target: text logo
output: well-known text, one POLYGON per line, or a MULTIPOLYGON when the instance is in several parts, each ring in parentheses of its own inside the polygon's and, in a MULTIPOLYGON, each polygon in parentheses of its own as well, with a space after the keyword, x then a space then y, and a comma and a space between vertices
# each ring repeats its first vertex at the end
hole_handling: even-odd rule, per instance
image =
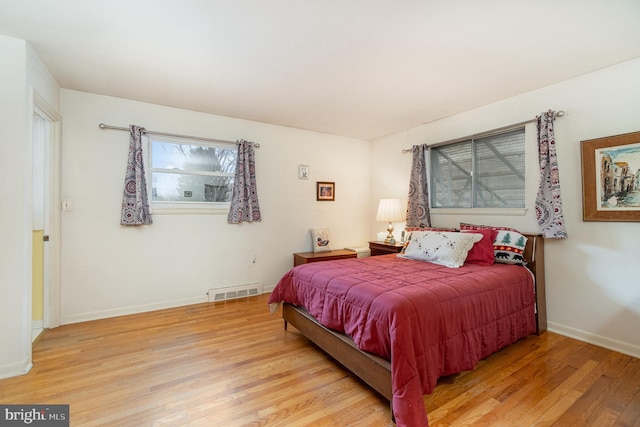
POLYGON ((52 427, 69 427, 69 405, 0 405, 0 427, 23 426, 52 427))

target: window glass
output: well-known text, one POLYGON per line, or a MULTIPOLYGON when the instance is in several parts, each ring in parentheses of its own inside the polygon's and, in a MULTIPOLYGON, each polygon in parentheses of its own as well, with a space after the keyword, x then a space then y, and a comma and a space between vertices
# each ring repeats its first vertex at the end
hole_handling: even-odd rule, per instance
POLYGON ((222 147, 202 145, 185 144, 152 140, 152 168, 165 169, 174 169, 184 171, 201 171, 229 173, 233 174, 235 167, 237 151, 235 146, 229 143, 230 147, 222 147))
POLYGON ((431 186, 431 207, 438 208, 523 208, 525 204, 525 153, 524 128, 507 132, 431 148, 430 152, 431 186))
POLYGON ((472 208, 472 145, 470 140, 465 142, 457 143, 431 149, 432 203, 432 207, 454 207, 458 208, 463 207, 472 208))
POLYGON ((193 208, 194 203, 213 205, 228 204, 230 200, 234 177, 237 153, 237 145, 220 143, 212 144, 189 141, 179 142, 150 138, 151 189, 151 201, 158 203, 172 203, 171 207, 178 207, 193 208))
POLYGON ((486 208, 499 207, 520 208, 525 206, 524 196, 525 192, 525 168, 524 131, 517 131, 504 134, 475 140, 475 175, 476 180, 475 191, 475 207, 486 208))
POLYGON ((233 185, 233 177, 224 177, 201 175, 180 174, 172 173, 154 172, 152 175, 152 201, 165 202, 229 202, 233 185))

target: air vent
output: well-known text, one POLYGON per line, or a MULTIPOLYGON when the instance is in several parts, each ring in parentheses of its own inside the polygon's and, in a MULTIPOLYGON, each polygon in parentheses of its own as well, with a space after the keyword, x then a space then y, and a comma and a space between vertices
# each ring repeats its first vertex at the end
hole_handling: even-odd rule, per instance
POLYGON ((223 301, 248 297, 249 296, 254 296, 262 294, 262 283, 253 283, 251 284, 239 285, 231 287, 215 289, 210 289, 207 293, 209 302, 223 301))

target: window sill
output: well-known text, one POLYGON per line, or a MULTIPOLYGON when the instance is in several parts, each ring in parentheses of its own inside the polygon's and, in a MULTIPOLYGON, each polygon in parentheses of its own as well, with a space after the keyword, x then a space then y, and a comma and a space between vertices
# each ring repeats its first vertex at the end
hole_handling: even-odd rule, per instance
POLYGON ((429 213, 433 216, 442 215, 484 215, 507 216, 523 216, 527 213, 527 208, 431 208, 429 213))
POLYGON ((230 207, 229 204, 221 204, 213 206, 209 203, 201 203, 195 202, 187 204, 185 203, 163 203, 152 203, 152 215, 224 215, 228 215, 230 207))

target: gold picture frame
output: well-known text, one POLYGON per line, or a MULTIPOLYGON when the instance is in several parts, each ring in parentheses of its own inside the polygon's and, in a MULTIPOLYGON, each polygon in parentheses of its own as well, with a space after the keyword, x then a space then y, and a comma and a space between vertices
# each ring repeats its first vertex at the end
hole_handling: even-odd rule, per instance
POLYGON ((629 133, 590 140, 581 141, 583 204, 583 221, 640 221, 640 132, 629 133))

